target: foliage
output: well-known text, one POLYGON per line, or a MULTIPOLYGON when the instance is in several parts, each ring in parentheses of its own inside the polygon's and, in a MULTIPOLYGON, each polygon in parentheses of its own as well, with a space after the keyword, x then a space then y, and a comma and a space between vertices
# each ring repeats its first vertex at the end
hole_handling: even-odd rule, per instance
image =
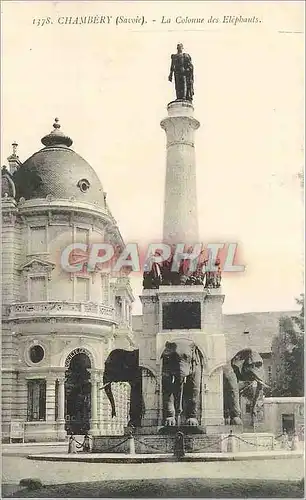
MULTIPOLYGON (((262 477, 258 479, 251 479, 233 477, 223 478, 196 477, 172 478, 165 478, 141 479, 125 479, 59 484, 46 485, 43 489, 36 491, 23 490, 16 493, 10 497, 19 498, 23 497, 34 498, 139 498, 148 498, 148 491, 151 498, 304 498, 304 484, 303 480, 266 479, 262 477)), ((290 464, 283 460, 277 462, 280 477, 288 474, 288 467, 292 469, 292 458, 289 459, 290 464)), ((186 462, 174 464, 180 472, 180 466, 186 469, 186 462)), ((267 461, 262 461, 262 469, 267 468, 267 461)), ((254 467, 254 461, 250 461, 250 469, 254 467)), ((161 469, 166 469, 166 463, 161 469)), ((133 467, 126 464, 125 467, 133 467)))
POLYGON ((34 478, 25 478, 20 480, 19 485, 27 488, 30 490, 35 490, 39 489, 43 487, 43 485, 40 479, 34 478))
POLYGON ((304 296, 302 293, 300 298, 296 299, 297 304, 301 307, 300 313, 296 316, 280 318, 279 325, 279 333, 273 338, 272 345, 273 373, 272 392, 273 396, 288 396, 295 397, 304 395, 304 296))

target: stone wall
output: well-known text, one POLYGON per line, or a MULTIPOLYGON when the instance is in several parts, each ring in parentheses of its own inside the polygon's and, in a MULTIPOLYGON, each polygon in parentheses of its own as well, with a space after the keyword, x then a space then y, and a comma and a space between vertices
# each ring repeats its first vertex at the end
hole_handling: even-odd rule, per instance
POLYGON ((284 397, 274 398, 264 398, 264 416, 263 429, 268 432, 272 432, 276 435, 282 434, 283 428, 282 415, 292 415, 294 420, 294 429, 298 434, 300 439, 304 441, 304 417, 305 399, 302 397, 284 397))

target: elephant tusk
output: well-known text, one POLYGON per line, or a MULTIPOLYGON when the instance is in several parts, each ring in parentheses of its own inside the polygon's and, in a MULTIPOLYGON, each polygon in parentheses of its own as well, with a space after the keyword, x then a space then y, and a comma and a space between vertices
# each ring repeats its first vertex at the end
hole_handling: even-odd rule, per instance
POLYGON ((111 384, 111 382, 107 382, 107 383, 103 385, 103 386, 98 389, 101 390, 106 389, 104 388, 111 384))
POLYGON ((187 377, 184 377, 183 382, 183 384, 186 384, 186 381, 187 377))
POLYGON ((175 377, 173 374, 172 379, 172 383, 173 385, 175 381, 175 377))
POLYGON ((270 386, 264 382, 261 381, 259 382, 258 383, 267 388, 270 388, 270 386))
POLYGON ((242 388, 241 388, 239 392, 240 392, 241 395, 243 392, 244 392, 253 385, 253 382, 251 382, 248 384, 242 388))
POLYGON ((262 380, 263 379, 257 378, 255 379, 257 383, 265 387, 269 388, 271 387, 262 380))

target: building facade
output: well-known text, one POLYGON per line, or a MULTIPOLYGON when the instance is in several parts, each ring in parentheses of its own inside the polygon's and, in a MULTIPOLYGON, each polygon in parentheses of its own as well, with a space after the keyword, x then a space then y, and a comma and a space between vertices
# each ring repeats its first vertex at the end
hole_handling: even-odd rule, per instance
POLYGON ((62 132, 57 119, 52 132, 41 139, 44 147, 22 163, 17 154, 17 145, 13 143, 13 152, 8 159, 8 167, 2 168, 2 435, 4 440, 9 440, 11 423, 17 421, 23 425, 25 441, 65 440, 67 433, 121 433, 127 417, 128 389, 125 384, 115 384, 114 393, 119 415, 111 420, 110 405, 102 388, 102 377, 105 358, 114 347, 133 349, 134 344, 131 325, 133 296, 128 277, 124 272, 115 277, 102 269, 88 272, 85 253, 74 254, 74 261, 84 263, 78 272, 68 272, 61 266, 61 252, 69 245, 76 243, 108 242, 119 248, 123 248, 124 242, 106 201, 106 196, 100 181, 93 168, 71 148, 72 140, 62 132))

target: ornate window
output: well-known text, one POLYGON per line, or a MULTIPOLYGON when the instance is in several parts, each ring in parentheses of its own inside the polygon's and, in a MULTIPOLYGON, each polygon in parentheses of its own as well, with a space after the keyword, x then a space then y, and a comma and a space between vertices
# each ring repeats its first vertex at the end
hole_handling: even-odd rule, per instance
POLYGON ((28 380, 27 389, 27 404, 28 402, 27 411, 27 421, 37 421, 46 419, 46 380, 42 379, 34 379, 32 380, 28 380))
POLYGON ((29 254, 38 254, 45 253, 48 251, 47 244, 47 230, 46 226, 38 226, 36 227, 31 227, 30 229, 29 242, 29 254))
POLYGON ((50 279, 51 281, 51 273, 55 266, 53 263, 36 258, 33 258, 18 269, 21 271, 23 279, 23 286, 21 295, 24 296, 24 300, 31 301, 41 301, 48 300, 48 289, 47 284, 50 279))
POLYGON ((122 298, 119 296, 115 296, 115 313, 117 317, 118 318, 122 318, 122 298))
POLYGON ((77 185, 82 192, 86 192, 89 189, 90 185, 89 181, 86 179, 82 179, 78 181, 77 185))
POLYGON ((29 351, 29 357, 32 363, 38 363, 44 359, 45 353, 43 348, 41 345, 37 344, 37 345, 32 346, 29 351))
POLYGON ((89 278, 85 277, 76 277, 75 282, 75 301, 78 302, 86 302, 90 300, 89 286, 90 282, 89 283, 89 278))
POLYGON ((86 244, 88 247, 89 243, 89 229, 86 228, 76 227, 75 242, 79 244, 79 243, 86 244))
POLYGON ((47 280, 45 276, 31 276, 29 279, 29 283, 30 301, 43 301, 47 300, 47 295, 46 290, 47 286, 46 284, 47 280))
POLYGON ((101 273, 101 281, 102 291, 101 295, 102 299, 102 303, 107 304, 111 303, 110 302, 110 292, 109 275, 107 274, 101 273))

